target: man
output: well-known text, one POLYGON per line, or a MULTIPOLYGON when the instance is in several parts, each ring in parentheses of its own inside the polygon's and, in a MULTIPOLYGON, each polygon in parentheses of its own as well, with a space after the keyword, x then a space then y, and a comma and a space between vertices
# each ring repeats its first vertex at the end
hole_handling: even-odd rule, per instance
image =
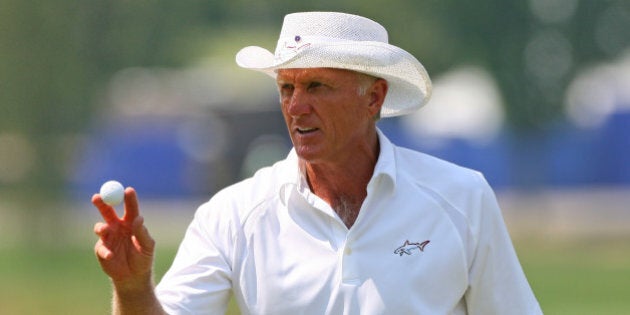
POLYGON ((429 99, 431 88, 429 78, 421 64, 407 52, 388 43, 386 30, 374 21, 354 15, 325 12, 310 12, 286 15, 275 54, 258 47, 246 47, 237 54, 236 61, 242 67, 262 71, 276 78, 284 118, 294 147, 286 159, 259 171, 252 177, 222 190, 198 209, 170 269, 154 291, 151 270, 155 244, 142 223, 134 190, 128 187, 125 194, 125 216, 120 220, 96 193, 92 200, 106 221, 94 227, 99 238, 95 250, 101 266, 114 282, 114 311, 126 314, 224 314, 231 293, 244 314, 540 314, 541 310, 521 269, 492 191, 480 174, 417 152, 395 146, 375 126, 379 118, 405 114, 422 106, 429 99))

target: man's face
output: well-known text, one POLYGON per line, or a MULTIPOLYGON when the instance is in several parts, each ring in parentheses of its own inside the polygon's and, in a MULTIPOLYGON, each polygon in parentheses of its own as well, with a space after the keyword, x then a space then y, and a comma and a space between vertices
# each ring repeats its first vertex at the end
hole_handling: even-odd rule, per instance
POLYGON ((278 72, 277 83, 280 95, 281 107, 289 133, 298 156, 309 163, 334 162, 363 153, 362 150, 369 150, 374 130, 374 117, 380 109, 381 104, 372 91, 375 79, 352 71, 327 68, 309 68, 307 69, 283 69, 278 72))

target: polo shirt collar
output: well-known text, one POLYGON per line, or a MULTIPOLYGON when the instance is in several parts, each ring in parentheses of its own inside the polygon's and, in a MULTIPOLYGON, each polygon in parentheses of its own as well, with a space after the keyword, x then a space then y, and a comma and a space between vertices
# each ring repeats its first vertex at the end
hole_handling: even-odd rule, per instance
POLYGON ((370 187, 378 183, 389 185, 388 187, 381 187, 389 190, 389 192, 393 192, 396 185, 397 177, 396 164, 395 159, 394 146, 381 130, 377 128, 377 133, 379 138, 380 150, 379 156, 375 167, 373 175, 368 185, 368 194, 370 191, 370 187))

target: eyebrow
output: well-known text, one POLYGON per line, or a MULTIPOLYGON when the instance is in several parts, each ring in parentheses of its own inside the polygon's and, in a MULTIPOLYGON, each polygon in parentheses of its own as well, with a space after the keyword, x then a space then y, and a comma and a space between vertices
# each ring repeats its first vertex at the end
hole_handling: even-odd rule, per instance
POLYGON ((278 76, 277 75, 276 81, 279 83, 287 82, 288 81, 298 83, 311 82, 315 81, 322 82, 330 80, 328 76, 320 74, 313 74, 308 76, 302 77, 296 80, 290 79, 283 79, 282 77, 278 76))

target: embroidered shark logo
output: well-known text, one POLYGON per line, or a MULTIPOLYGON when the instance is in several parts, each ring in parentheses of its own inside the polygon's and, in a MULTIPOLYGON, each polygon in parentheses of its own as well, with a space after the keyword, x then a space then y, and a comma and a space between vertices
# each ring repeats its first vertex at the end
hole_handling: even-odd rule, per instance
POLYGON ((403 254, 409 255, 413 255, 413 251, 419 250, 421 252, 423 252, 426 245, 430 243, 429 239, 425 241, 420 243, 415 242, 411 242, 407 239, 404 244, 396 249, 393 254, 398 254, 399 256, 403 256, 403 254))

